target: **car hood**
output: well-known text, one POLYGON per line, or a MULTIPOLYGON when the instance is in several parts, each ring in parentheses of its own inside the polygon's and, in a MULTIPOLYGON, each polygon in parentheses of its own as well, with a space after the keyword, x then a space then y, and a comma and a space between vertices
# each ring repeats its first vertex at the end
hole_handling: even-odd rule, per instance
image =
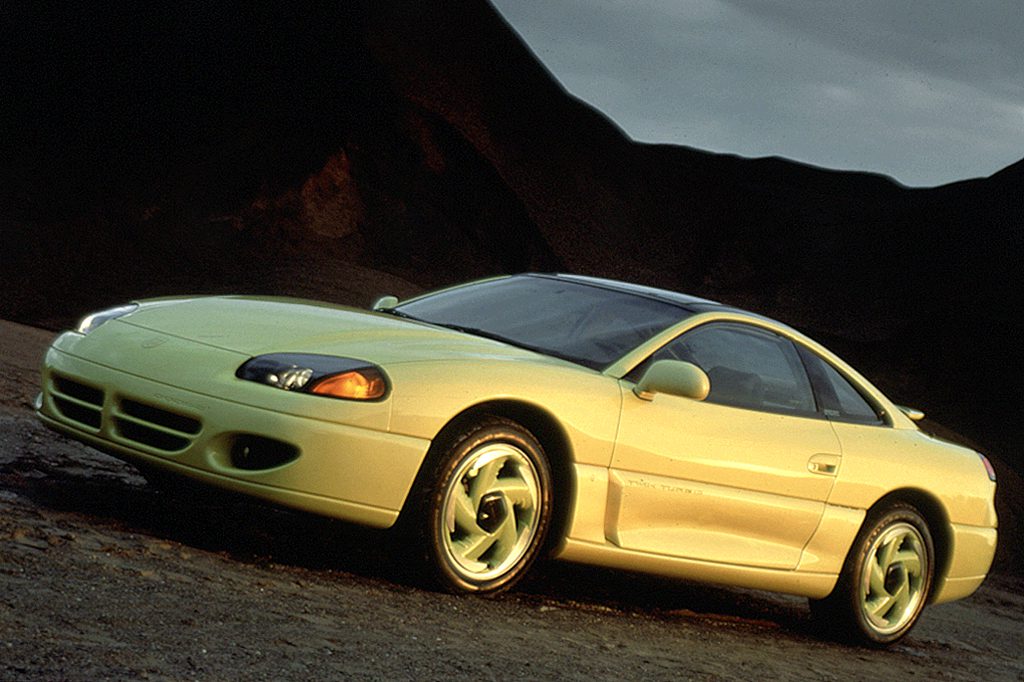
POLYGON ((139 309, 117 322, 251 356, 274 352, 301 352, 352 357, 380 364, 473 357, 499 359, 563 362, 556 359, 500 342, 385 314, 302 299, 228 296, 141 301, 139 309))

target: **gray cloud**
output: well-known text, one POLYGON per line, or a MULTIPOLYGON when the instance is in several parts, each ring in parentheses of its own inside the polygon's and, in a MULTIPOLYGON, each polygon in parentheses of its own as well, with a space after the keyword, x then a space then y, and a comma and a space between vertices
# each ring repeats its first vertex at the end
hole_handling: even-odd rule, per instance
POLYGON ((779 155, 823 166, 884 172, 909 185, 931 185, 990 174, 1024 156, 1024 11, 1017 2, 897 2, 890 0, 827 1, 795 3, 778 0, 586 0, 494 0, 494 4, 568 90, 606 113, 636 140, 682 144, 751 156, 779 155))

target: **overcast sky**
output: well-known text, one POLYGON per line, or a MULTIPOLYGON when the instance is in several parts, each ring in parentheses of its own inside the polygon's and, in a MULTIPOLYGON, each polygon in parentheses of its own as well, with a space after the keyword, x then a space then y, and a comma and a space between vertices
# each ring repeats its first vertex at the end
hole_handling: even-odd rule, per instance
POLYGON ((751 157, 777 155, 830 168, 866 170, 886 174, 909 186, 928 186, 991 174, 1024 157, 1024 0, 491 0, 496 7, 567 90, 602 111, 635 140, 679 144, 751 157))

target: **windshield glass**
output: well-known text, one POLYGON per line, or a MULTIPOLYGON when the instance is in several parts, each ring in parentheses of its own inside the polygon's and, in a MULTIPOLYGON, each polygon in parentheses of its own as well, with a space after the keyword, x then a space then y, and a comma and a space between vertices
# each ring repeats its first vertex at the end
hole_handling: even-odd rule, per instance
POLYGON ((690 312, 674 304, 612 289, 545 276, 516 276, 505 279, 479 283, 430 295, 398 306, 393 310, 395 314, 503 341, 597 369, 603 369, 659 332, 689 316, 690 312))

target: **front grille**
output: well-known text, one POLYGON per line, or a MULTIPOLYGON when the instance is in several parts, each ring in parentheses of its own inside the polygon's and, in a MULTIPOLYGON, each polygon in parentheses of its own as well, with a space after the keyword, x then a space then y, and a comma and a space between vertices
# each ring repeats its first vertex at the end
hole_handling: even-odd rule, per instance
POLYGON ((54 376, 50 387, 54 405, 60 414, 66 419, 96 430, 100 429, 102 422, 102 410, 104 398, 104 394, 102 390, 64 377, 54 376))
POLYGON ((198 420, 149 405, 128 399, 122 399, 120 404, 121 410, 124 414, 142 421, 161 426, 172 430, 194 436, 200 432, 201 424, 198 420))
POLYGON ((84 402, 97 408, 101 408, 103 403, 103 390, 82 384, 63 377, 54 376, 54 386, 57 391, 67 396, 84 402))
POLYGON ((137 400, 115 395, 108 399, 103 390, 62 375, 54 374, 49 384, 49 393, 58 416, 64 420, 89 429, 112 439, 168 453, 179 452, 189 447, 202 430, 202 422, 192 416, 137 400), (104 412, 105 399, 112 405, 108 412, 104 412))
POLYGON ((148 446, 158 450, 173 452, 185 449, 190 442, 188 438, 156 429, 122 418, 115 418, 115 422, 118 433, 124 439, 148 446))
POLYGON ((201 422, 195 418, 134 400, 121 398, 113 417, 113 421, 116 432, 121 438, 159 450, 170 452, 185 450, 201 429, 201 422))

